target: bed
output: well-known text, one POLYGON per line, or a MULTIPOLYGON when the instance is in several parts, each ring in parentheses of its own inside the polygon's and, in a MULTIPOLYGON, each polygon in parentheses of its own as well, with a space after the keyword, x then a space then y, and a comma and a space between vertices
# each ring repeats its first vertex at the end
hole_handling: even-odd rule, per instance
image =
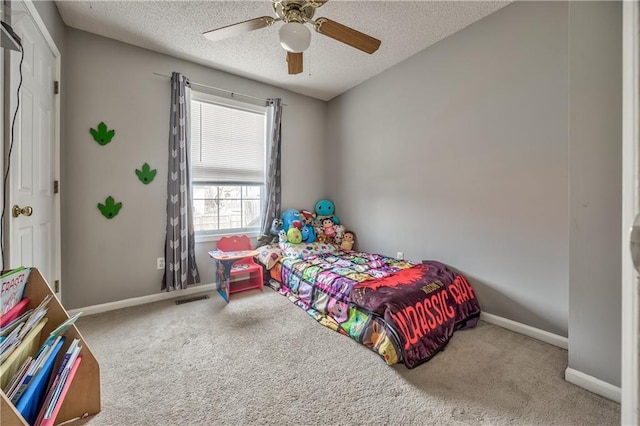
POLYGON ((411 369, 427 361, 444 348, 456 330, 474 327, 479 319, 480 307, 472 287, 463 275, 455 272, 440 262, 426 261, 417 264, 372 253, 341 250, 327 244, 320 248, 302 244, 294 254, 280 251, 279 245, 261 247, 258 259, 267 268, 270 278, 269 285, 323 325, 352 338, 380 355, 388 365, 402 363, 411 369))

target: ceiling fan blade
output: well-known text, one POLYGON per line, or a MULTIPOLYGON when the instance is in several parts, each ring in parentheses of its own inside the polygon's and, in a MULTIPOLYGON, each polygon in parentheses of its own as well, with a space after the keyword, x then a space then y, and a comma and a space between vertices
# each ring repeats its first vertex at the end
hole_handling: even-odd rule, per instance
POLYGON ((360 50, 370 54, 374 53, 379 48, 381 41, 375 38, 351 28, 339 23, 326 18, 320 18, 314 22, 316 31, 322 34, 360 50))
POLYGON ((267 16, 261 17, 241 22, 209 31, 203 33, 204 37, 212 41, 216 41, 231 37, 269 26, 274 23, 277 19, 267 16))
POLYGON ((303 69, 303 52, 297 53, 287 52, 288 74, 297 74, 302 73, 303 69))

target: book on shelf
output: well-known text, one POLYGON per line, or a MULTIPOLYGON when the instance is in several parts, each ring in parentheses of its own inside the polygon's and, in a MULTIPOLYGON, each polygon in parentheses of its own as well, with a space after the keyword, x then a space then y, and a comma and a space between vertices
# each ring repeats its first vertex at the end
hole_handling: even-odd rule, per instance
POLYGON ((27 317, 23 327, 18 335, 21 340, 42 318, 44 318, 48 310, 45 306, 43 309, 36 309, 27 317))
POLYGON ((22 381, 27 371, 30 366, 33 359, 31 356, 28 356, 7 385, 3 390, 6 396, 10 399, 15 393, 19 385, 22 381))
POLYGON ((69 318, 58 326, 57 328, 52 331, 48 337, 46 342, 50 342, 57 337, 65 333, 76 321, 80 316, 83 312, 77 312, 73 317, 69 318))
POLYGON ((25 288, 31 268, 20 267, 6 272, 0 275, 0 314, 4 315, 7 312, 22 300, 25 288))
POLYGON ((54 358, 60 346, 64 343, 64 337, 60 337, 54 341, 55 342, 43 344, 30 365, 17 391, 11 399, 12 403, 17 404, 23 395, 31 385, 33 380, 47 363, 53 354, 54 358))
POLYGON ((5 336, 3 333, 4 338, 0 344, 0 366, 4 363, 15 349, 19 346, 24 339, 36 325, 40 323, 48 311, 47 303, 52 299, 52 295, 48 295, 37 308, 32 311, 28 315, 19 318, 14 322, 7 325, 6 330, 11 329, 5 336))
POLYGON ((82 356, 78 356, 69 370, 63 385, 61 389, 55 398, 52 398, 51 402, 47 406, 43 406, 41 410, 41 416, 37 419, 35 424, 39 426, 53 426, 54 422, 63 403, 69 388, 82 359, 82 356))
POLYGON ((5 388, 7 384, 15 374, 20 367, 24 359, 35 354, 39 344, 41 331, 48 320, 48 318, 43 318, 25 337, 20 344, 9 356, 5 361, 0 364, 0 388, 5 388))
POLYGON ((30 301, 30 297, 25 297, 2 316, 0 316, 0 328, 10 323, 17 318, 24 314, 30 301))
POLYGON ((69 346, 60 364, 56 373, 51 379, 48 392, 41 406, 36 423, 39 424, 44 420, 51 419, 55 419, 54 411, 56 406, 63 401, 67 389, 73 379, 74 371, 74 366, 76 369, 81 359, 80 352, 83 346, 80 346, 80 339, 75 339, 69 346))
POLYGON ((46 393, 48 383, 53 370, 55 360, 64 342, 65 338, 61 336, 49 349, 45 349, 40 353, 45 353, 41 361, 38 362, 34 370, 34 375, 30 377, 27 385, 23 392, 19 397, 12 400, 17 410, 30 425, 33 425, 35 421, 46 393), (13 401, 17 398, 17 402, 13 401))
POLYGON ((20 323, 12 330, 0 344, 0 364, 10 355, 14 348, 18 346, 21 340, 18 337, 25 323, 20 323))
POLYGON ((14 328, 18 326, 26 320, 33 311, 33 309, 30 309, 15 319, 0 328, 0 337, 6 337, 14 328))

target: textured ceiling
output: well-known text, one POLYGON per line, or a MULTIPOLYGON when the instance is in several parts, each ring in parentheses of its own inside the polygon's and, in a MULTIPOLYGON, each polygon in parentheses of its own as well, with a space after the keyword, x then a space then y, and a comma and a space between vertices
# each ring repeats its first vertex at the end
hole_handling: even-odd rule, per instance
POLYGON ((66 25, 82 30, 249 78, 323 100, 328 100, 361 83, 433 44, 507 5, 509 1, 358 1, 332 0, 317 10, 314 18, 326 17, 380 39, 382 43, 378 51, 370 55, 312 31, 311 45, 304 53, 304 72, 297 75, 287 74, 286 53, 279 45, 278 31, 282 23, 217 42, 208 41, 201 34, 206 31, 261 16, 275 16, 271 1, 55 1, 66 25))

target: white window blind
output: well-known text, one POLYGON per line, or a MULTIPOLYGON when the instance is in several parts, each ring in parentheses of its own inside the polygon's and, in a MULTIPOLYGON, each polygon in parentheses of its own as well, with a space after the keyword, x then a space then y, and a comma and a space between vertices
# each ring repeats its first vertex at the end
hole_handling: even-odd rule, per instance
POLYGON ((191 154, 192 182, 205 182, 251 184, 263 184, 265 179, 265 114, 238 108, 193 100, 191 104, 191 154))

